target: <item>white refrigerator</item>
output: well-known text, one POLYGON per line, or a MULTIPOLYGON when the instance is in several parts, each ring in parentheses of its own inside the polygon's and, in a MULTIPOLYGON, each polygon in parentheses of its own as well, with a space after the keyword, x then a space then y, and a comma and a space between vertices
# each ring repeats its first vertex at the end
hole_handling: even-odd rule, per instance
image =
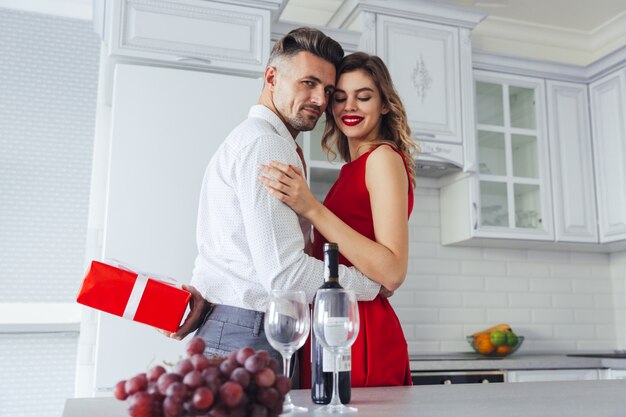
MULTIPOLYGON (((256 103, 262 87, 262 80, 178 69, 118 64, 115 71, 112 104, 111 137, 105 209, 102 257, 122 260, 145 271, 168 275, 184 283, 189 282, 196 254, 195 231, 199 193, 205 168, 210 158, 232 128, 244 120, 251 105, 256 103)), ((186 343, 168 339, 153 328, 105 313, 99 313, 95 351, 95 392, 100 395, 106 394, 114 384, 163 361, 175 362, 183 355, 186 343)))

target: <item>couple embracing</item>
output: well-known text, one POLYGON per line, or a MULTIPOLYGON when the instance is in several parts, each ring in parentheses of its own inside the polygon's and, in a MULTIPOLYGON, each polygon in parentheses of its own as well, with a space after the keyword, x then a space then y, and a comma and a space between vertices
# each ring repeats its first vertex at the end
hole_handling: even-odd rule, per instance
MULTIPOLYGON (((400 323, 388 299, 406 278, 408 260, 408 220, 413 207, 416 146, 411 138, 404 107, 394 87, 387 68, 380 58, 360 52, 347 55, 336 41, 314 28, 294 29, 274 45, 264 76, 264 85, 258 104, 251 108, 247 119, 232 131, 209 162, 201 191, 197 227, 198 254, 190 285, 186 287, 192 294, 191 312, 173 337, 179 339, 194 331, 206 341, 206 354, 222 354, 246 346, 267 350, 279 360, 281 355, 272 349, 263 332, 263 314, 272 289, 303 290, 310 303, 323 278, 323 247, 326 242, 337 242, 340 250, 339 283, 357 294, 361 324, 358 337, 352 348, 352 387, 411 385, 407 346, 400 323), (302 152, 295 140, 299 132, 312 130, 325 112, 326 124, 322 145, 325 151, 337 154, 345 163, 323 204, 316 200, 307 185, 302 152), (311 224, 315 232, 311 243, 311 224)), ((310 386, 310 365, 306 356, 301 365, 303 388, 310 386)))

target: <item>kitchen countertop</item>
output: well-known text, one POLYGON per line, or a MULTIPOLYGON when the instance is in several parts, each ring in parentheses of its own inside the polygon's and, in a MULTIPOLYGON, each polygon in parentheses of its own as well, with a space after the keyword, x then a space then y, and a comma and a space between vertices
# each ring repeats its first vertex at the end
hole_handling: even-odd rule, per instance
MULTIPOLYGON (((499 415, 513 417, 517 416, 550 417, 558 416, 579 417, 624 417, 626 408, 626 380, 602 380, 596 381, 536 382, 509 384, 478 384, 436 385, 405 387, 361 388, 353 389, 353 400, 351 404, 359 409, 358 413, 350 415, 357 417, 404 416, 422 417, 447 417, 451 416, 480 417, 499 415)), ((90 398, 86 399, 67 399, 63 417, 126 417, 125 404, 112 398, 90 398)), ((295 404, 309 407, 309 413, 297 413, 298 417, 321 417, 327 414, 312 411, 318 407, 311 404, 309 390, 294 390, 291 395, 295 404)))
POLYGON ((543 353, 531 354, 516 353, 508 357, 502 358, 490 358, 482 357, 475 353, 468 353, 448 354, 416 355, 410 355, 410 367, 412 371, 422 371, 427 372, 451 370, 465 371, 478 370, 519 370, 542 369, 600 369, 604 368, 621 369, 626 369, 626 359, 619 359, 592 357, 574 357, 563 354, 547 354, 543 353))

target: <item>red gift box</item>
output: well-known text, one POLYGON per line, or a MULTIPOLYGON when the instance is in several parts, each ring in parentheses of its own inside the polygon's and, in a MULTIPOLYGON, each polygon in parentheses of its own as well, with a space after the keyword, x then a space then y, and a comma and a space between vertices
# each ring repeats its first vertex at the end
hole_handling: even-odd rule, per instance
POLYGON ((172 332, 176 332, 184 315, 190 297, 190 293, 174 285, 175 280, 153 274, 147 274, 132 271, 122 265, 114 266, 92 260, 90 268, 87 272, 78 294, 76 302, 96 309, 172 332))

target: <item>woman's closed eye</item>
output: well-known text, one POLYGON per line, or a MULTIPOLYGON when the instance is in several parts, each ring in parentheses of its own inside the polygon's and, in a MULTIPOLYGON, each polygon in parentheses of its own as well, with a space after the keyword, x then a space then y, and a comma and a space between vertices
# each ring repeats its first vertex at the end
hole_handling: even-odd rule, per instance
MULTIPOLYGON (((348 99, 345 97, 338 97, 336 96, 332 99, 337 103, 342 103, 346 101, 348 99)), ((357 97, 357 100, 361 102, 365 102, 369 101, 372 97, 370 96, 367 96, 363 97, 357 97)))

